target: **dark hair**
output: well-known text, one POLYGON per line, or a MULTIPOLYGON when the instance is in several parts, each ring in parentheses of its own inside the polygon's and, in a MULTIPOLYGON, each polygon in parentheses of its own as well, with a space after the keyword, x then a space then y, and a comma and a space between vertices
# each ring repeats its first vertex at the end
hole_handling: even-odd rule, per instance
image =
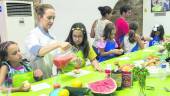
POLYGON ((104 40, 109 39, 110 39, 111 33, 113 29, 114 31, 114 27, 112 23, 109 23, 105 26, 103 36, 104 36, 104 40))
POLYGON ((157 31, 160 32, 159 36, 160 40, 163 40, 164 38, 164 29, 163 25, 160 25, 156 27, 156 30, 152 30, 151 35, 150 35, 153 39, 155 36, 155 34, 157 31))
POLYGON ((107 14, 110 14, 112 11, 111 7, 107 6, 102 6, 104 7, 99 6, 101 7, 98 7, 98 9, 103 17, 104 16, 107 14))
POLYGON ((129 5, 122 5, 124 6, 120 7, 120 13, 122 16, 123 12, 127 13, 128 11, 132 9, 129 5))
POLYGON ((136 33, 136 31, 138 28, 138 23, 134 21, 129 24, 129 28, 130 30, 134 30, 136 33))
POLYGON ((135 31, 134 30, 130 30, 128 35, 129 35, 128 39, 130 43, 134 43, 135 41, 134 36, 135 38, 135 31))
POLYGON ((42 4, 38 6, 35 8, 35 10, 37 14, 38 15, 42 17, 44 14, 46 9, 54 9, 54 7, 52 5, 48 4, 42 4))
POLYGON ((73 38, 72 34, 73 36, 73 31, 76 30, 81 30, 82 33, 83 31, 83 40, 81 44, 79 45, 80 49, 81 50, 82 50, 84 57, 84 58, 88 58, 87 57, 89 53, 90 48, 89 45, 87 36, 87 32, 84 24, 82 23, 74 23, 71 28, 70 31, 70 32, 66 40, 67 43, 68 41, 71 45, 76 46, 74 42, 72 36, 73 38))
POLYGON ((7 51, 8 47, 12 44, 18 44, 16 42, 10 41, 4 41, 6 42, 2 42, 0 45, 0 60, 3 61, 7 61, 8 52, 7 51))

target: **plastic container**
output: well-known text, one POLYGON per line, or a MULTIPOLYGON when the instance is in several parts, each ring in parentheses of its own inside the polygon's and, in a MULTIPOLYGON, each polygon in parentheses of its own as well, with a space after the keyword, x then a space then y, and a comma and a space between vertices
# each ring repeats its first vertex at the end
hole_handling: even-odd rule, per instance
POLYGON ((54 56, 53 62, 54 64, 57 68, 58 69, 60 70, 66 66, 67 66, 68 63, 76 56, 75 53, 78 52, 78 49, 72 46, 72 48, 71 46, 68 50, 64 50, 60 49, 60 51, 56 53, 55 58, 54 56))
POLYGON ((122 71, 122 86, 125 87, 131 87, 132 83, 132 72, 122 71))
POLYGON ((117 85, 117 90, 123 89, 122 88, 122 72, 119 70, 114 71, 116 70, 112 70, 111 77, 112 78, 116 81, 117 85))

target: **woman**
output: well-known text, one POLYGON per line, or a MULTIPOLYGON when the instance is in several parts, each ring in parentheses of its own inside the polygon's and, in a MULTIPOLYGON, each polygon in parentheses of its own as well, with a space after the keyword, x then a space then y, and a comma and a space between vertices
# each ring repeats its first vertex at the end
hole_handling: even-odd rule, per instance
POLYGON ((97 43, 103 35, 103 32, 106 24, 111 23, 111 21, 110 21, 112 18, 112 11, 111 7, 107 6, 100 6, 102 7, 98 7, 98 9, 100 12, 102 17, 99 19, 95 20, 92 26, 90 36, 95 39, 93 43, 93 47, 97 54, 97 43))
POLYGON ((54 7, 48 4, 42 4, 36 8, 36 11, 38 19, 38 26, 30 32, 30 33, 26 39, 26 43, 25 41, 26 46, 26 50, 29 60, 30 60, 34 63, 33 68, 35 68, 37 67, 41 69, 43 73, 44 78, 46 78, 51 77, 52 73, 52 64, 51 60, 53 58, 49 55, 46 54, 50 53, 57 48, 67 49, 70 45, 69 43, 65 42, 63 42, 55 41, 53 37, 50 35, 48 30, 50 29, 53 24, 55 17, 55 11, 54 7), (44 59, 46 60, 43 60, 44 59))

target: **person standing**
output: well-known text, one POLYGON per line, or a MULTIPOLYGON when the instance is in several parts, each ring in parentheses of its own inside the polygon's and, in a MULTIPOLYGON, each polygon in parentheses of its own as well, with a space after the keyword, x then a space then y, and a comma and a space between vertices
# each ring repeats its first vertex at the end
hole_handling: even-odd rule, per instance
POLYGON ((103 36, 103 32, 106 24, 111 23, 113 22, 109 21, 112 19, 112 11, 111 7, 107 6, 100 6, 99 8, 98 6, 98 10, 100 11, 102 17, 99 19, 95 20, 92 26, 90 36, 92 38, 94 38, 93 47, 97 54, 97 47, 96 49, 97 45, 98 40, 101 40, 99 39, 103 36))
POLYGON ((30 61, 34 63, 32 66, 34 68, 38 67, 38 68, 42 70, 43 74, 43 78, 47 78, 52 76, 52 65, 53 67, 51 60, 52 62, 52 56, 55 56, 52 54, 58 50, 54 51, 54 50, 58 48, 66 49, 70 47, 71 45, 67 42, 61 42, 54 40, 54 38, 50 35, 49 30, 53 24, 54 23, 55 15, 55 10, 53 6, 49 4, 40 4, 36 9, 37 16, 38 20, 38 26, 30 32, 28 36, 26 37, 25 44, 25 49, 27 57, 30 61))
POLYGON ((129 5, 125 5, 121 7, 120 8, 120 14, 121 16, 120 17, 116 19, 115 23, 116 31, 115 39, 117 43, 119 48, 121 48, 121 45, 123 41, 124 36, 129 32, 129 25, 127 20, 125 19, 131 15, 131 9, 132 9, 129 5))

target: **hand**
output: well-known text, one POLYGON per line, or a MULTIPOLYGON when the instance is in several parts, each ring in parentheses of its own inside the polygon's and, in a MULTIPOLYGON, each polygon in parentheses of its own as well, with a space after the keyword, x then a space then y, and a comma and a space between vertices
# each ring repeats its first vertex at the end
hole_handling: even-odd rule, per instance
POLYGON ((111 51, 114 52, 112 53, 119 55, 123 53, 123 50, 121 49, 115 49, 111 51))
POLYGON ((61 41, 60 46, 63 50, 65 50, 69 49, 72 45, 70 43, 66 42, 62 42, 61 41))
POLYGON ((103 69, 98 65, 99 66, 95 66, 95 70, 100 71, 98 72, 103 72, 103 69))
POLYGON ((24 82, 18 89, 19 91, 23 92, 27 92, 31 89, 31 85, 29 86, 25 86, 24 82))
POLYGON ((36 69, 34 72, 34 76, 37 77, 42 77, 43 76, 43 72, 39 69, 36 69))
POLYGON ((96 70, 100 72, 103 72, 103 70, 100 66, 97 60, 96 59, 90 62, 92 63, 92 64, 95 69, 96 70))
POLYGON ((140 39, 140 36, 137 34, 135 34, 134 40, 137 41, 141 40, 140 39))

